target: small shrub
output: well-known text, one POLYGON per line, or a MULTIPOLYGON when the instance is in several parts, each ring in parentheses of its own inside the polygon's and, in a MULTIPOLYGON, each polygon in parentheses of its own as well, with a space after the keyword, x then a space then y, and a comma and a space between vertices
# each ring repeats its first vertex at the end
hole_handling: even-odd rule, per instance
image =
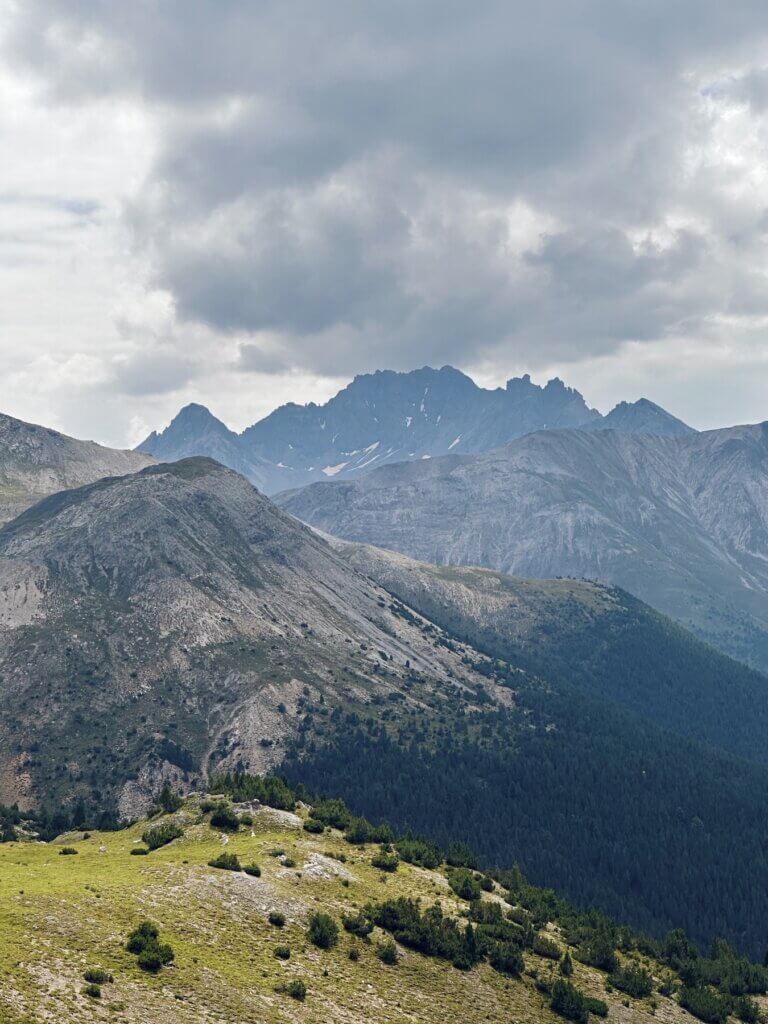
POLYGON ((614 944, 610 936, 602 933, 596 933, 579 949, 579 957, 583 962, 608 973, 612 973, 618 969, 618 960, 616 956, 614 944))
POLYGON ((173 813, 181 808, 183 804, 183 798, 172 791, 170 785, 166 781, 157 799, 159 806, 167 813, 173 813))
POLYGON ((521 975, 524 968, 524 962, 522 953, 518 946, 509 942, 495 942, 488 951, 488 959, 491 966, 499 973, 516 977, 521 975))
POLYGON ((75 855, 79 852, 73 847, 65 846, 60 849, 59 854, 65 856, 71 855, 75 855))
POLYGON ((324 824, 342 831, 348 827, 353 818, 351 813, 341 799, 324 799, 314 802, 312 809, 312 818, 324 824))
POLYGON ((303 829, 308 833, 315 834, 319 834, 323 833, 325 829, 325 825, 321 822, 315 819, 309 818, 303 823, 303 829))
POLYGON ((243 867, 243 871, 250 876, 255 877, 261 877, 261 869, 259 865, 252 863, 243 867))
POLYGON ((544 934, 537 934, 534 939, 533 944, 533 952, 538 955, 546 958, 559 961, 561 957, 561 950, 557 943, 544 934))
POLYGON ((651 995, 653 988, 652 978, 645 969, 630 964, 619 968, 609 976, 609 982, 617 989, 635 998, 644 998, 651 995))
POLYGON ((239 820, 240 824, 249 827, 253 825, 253 815, 249 812, 245 812, 240 815, 239 820))
POLYGON ((159 937, 159 930, 155 925, 148 921, 144 921, 129 935, 126 946, 127 950, 132 953, 137 954, 141 952, 149 943, 158 941, 159 937))
POLYGON ((156 973, 164 966, 172 962, 174 958, 174 955, 169 944, 149 944, 138 956, 137 962, 140 969, 150 973, 156 973))
POLYGON ((396 871, 399 863, 399 856, 395 853, 388 853, 383 850, 373 856, 371 862, 372 866, 380 870, 391 873, 396 871))
POLYGON ((573 963, 569 951, 566 950, 565 954, 564 954, 559 966, 559 970, 561 975, 566 978, 570 978, 573 973, 573 963))
POLYGON ((347 842, 353 845, 362 845, 370 843, 390 843, 392 839, 392 833, 390 828, 387 824, 375 826, 363 818, 352 818, 346 828, 344 837, 347 842))
POLYGON ((351 945, 348 951, 348 957, 350 961, 354 962, 358 962, 360 957, 360 953, 357 945, 351 945))
POLYGON ((554 1012, 561 1016, 580 1024, 588 1024, 589 1009, 587 1004, 587 1000, 581 992, 569 982, 559 978, 552 986, 551 999, 551 1007, 554 1012))
POLYGON ((268 916, 269 923, 274 926, 280 928, 284 927, 286 920, 285 916, 282 912, 276 911, 271 911, 268 916))
POLYGON ((238 855, 224 852, 217 857, 208 862, 208 866, 219 869, 239 872, 242 870, 238 855))
POLYGON ((285 993, 295 1000, 303 1002, 306 998, 307 990, 306 984, 300 980, 296 979, 291 981, 285 986, 285 993))
POLYGON ((151 973, 156 973, 174 960, 174 953, 170 945, 159 943, 159 929, 150 922, 144 921, 129 935, 126 947, 129 951, 137 956, 138 965, 141 969, 151 973))
POLYGON ((407 836, 400 839, 395 843, 395 847, 402 860, 428 869, 433 869, 439 867, 442 861, 442 854, 438 847, 429 840, 407 836))
POLYGON ((307 936, 310 942, 321 949, 329 949, 336 945, 338 938, 338 927, 331 916, 322 912, 317 912, 310 916, 307 932, 307 936))
POLYGON ((530 920, 529 914, 522 907, 512 906, 507 913, 510 920, 521 926, 526 926, 530 920))
POLYGON ((112 975, 102 969, 96 968, 90 968, 85 971, 83 977, 86 982, 98 985, 112 983, 114 979, 112 975))
POLYGON ((218 803, 214 808, 211 815, 210 822, 211 827, 224 831, 233 832, 238 832, 240 825, 240 820, 230 806, 225 803, 218 803))
POLYGON ((285 961, 289 959, 291 954, 289 946, 281 945, 275 947, 273 954, 275 958, 285 961))
POLYGON ((459 867, 457 868, 449 869, 447 877, 451 888, 459 897, 471 901, 479 900, 481 893, 480 885, 472 871, 466 868, 459 867))
POLYGON ((399 955, 395 943, 391 940, 386 940, 377 946, 376 954, 380 961, 387 965, 396 965, 399 959, 399 955))
POLYGON ((588 1012, 597 1016, 604 1018, 608 1016, 608 1007, 606 1003, 599 999, 591 997, 585 997, 585 1000, 588 1012))
POLYGON ((130 855, 139 856, 143 856, 148 855, 150 851, 147 847, 133 847, 130 851, 130 855))
POLYGON ((170 821, 166 821, 156 826, 146 829, 142 835, 142 839, 150 851, 154 850, 166 845, 174 840, 183 836, 183 830, 177 823, 170 821))
POLYGON ((84 986, 82 990, 83 994, 93 999, 100 999, 102 994, 100 986, 94 983, 91 983, 84 986))
POLYGON ((373 930, 374 925, 370 918, 367 914, 361 912, 355 915, 342 915, 342 922, 344 929, 349 933, 365 939, 373 930))
POLYGON ((296 860, 290 857, 285 857, 282 862, 284 867, 289 868, 294 868, 296 865, 296 860))

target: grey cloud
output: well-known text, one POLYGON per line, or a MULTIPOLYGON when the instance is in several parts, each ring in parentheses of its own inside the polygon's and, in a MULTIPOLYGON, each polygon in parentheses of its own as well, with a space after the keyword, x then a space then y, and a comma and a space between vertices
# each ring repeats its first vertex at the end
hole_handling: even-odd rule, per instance
POLYGON ((125 395, 140 396, 159 395, 179 389, 196 375, 197 368, 194 362, 172 350, 156 348, 138 352, 115 364, 113 372, 112 384, 118 392, 125 395))
POLYGON ((246 343, 240 346, 238 363, 240 368, 253 372, 271 375, 284 373, 290 371, 291 365, 284 350, 279 350, 254 343, 246 343))
POLYGON ((432 361, 514 360, 535 365, 615 351, 624 343, 704 331, 717 313, 756 317, 768 313, 753 267, 766 257, 762 210, 751 219, 707 169, 691 174, 692 157, 712 125, 696 111, 700 87, 712 98, 746 103, 760 116, 768 104, 765 68, 749 68, 712 83, 721 66, 741 66, 757 40, 768 36, 768 11, 763 3, 680 0, 679 4, 557 0, 537 5, 501 1, 361 4, 340 0, 318 7, 307 0, 255 3, 233 0, 169 0, 158 5, 101 3, 96 0, 29 0, 18 11, 7 57, 43 76, 51 103, 74 103, 118 93, 152 107, 164 137, 151 173, 125 211, 138 250, 150 263, 153 283, 171 292, 179 318, 232 334, 270 332, 272 347, 246 341, 241 350, 241 368, 276 373, 289 366, 330 374, 432 361), (522 203, 538 227, 516 242, 511 210, 522 203), (642 233, 659 224, 667 234, 663 242, 642 233))

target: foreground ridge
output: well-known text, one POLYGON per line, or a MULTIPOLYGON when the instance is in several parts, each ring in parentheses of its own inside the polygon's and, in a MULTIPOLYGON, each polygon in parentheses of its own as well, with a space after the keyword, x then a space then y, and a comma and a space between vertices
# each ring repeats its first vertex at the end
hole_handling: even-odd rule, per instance
POLYGON ((151 817, 119 832, 65 834, 47 844, 33 842, 32 822, 15 830, 16 840, 0 845, 0 885, 5 909, 0 939, 0 1007, 6 1024, 48 1017, 78 1024, 115 1011, 129 1024, 162 1019, 173 1024, 194 1024, 212 1019, 255 1021, 441 1021, 451 1014, 470 1022, 573 1020, 585 1024, 592 1015, 635 1022, 655 1013, 668 1022, 690 1019, 685 1007, 701 1020, 724 1024, 729 1013, 753 1022, 766 1001, 768 971, 739 957, 724 942, 714 943, 711 958, 702 958, 679 929, 657 943, 594 912, 582 913, 549 891, 530 886, 517 869, 480 871, 469 848, 453 844, 444 855, 430 840, 393 836, 387 825, 374 825, 353 815, 340 800, 306 801, 306 794, 275 779, 230 774, 213 782, 214 793, 180 799, 166 786, 151 817), (53 937, 54 954, 40 935, 53 937))

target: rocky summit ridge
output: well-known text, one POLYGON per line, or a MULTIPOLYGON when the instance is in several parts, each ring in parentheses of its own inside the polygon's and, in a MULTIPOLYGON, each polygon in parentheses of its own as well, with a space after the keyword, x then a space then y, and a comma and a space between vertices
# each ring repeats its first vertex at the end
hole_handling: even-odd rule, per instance
POLYGON ((672 435, 692 433, 692 429, 646 399, 632 404, 623 403, 605 417, 588 406, 581 394, 555 377, 542 387, 532 382, 529 374, 508 380, 504 388, 484 389, 451 365, 437 369, 426 367, 403 374, 387 370, 360 375, 325 404, 286 404, 237 435, 202 406, 185 406, 163 432, 151 434, 137 449, 165 462, 197 454, 211 456, 242 473, 267 494, 325 479, 353 479, 383 465, 406 461, 419 461, 450 453, 461 454, 487 451, 524 434, 543 429, 602 429, 672 435))

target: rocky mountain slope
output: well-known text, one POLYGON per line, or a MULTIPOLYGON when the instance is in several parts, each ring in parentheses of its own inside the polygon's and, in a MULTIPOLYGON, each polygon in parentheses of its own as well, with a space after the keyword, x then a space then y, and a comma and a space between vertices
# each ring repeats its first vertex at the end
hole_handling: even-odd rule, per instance
POLYGON ((137 449, 166 462, 196 454, 210 456, 241 472, 267 494, 320 479, 357 477, 381 465, 405 461, 416 461, 448 453, 484 452, 537 429, 608 427, 615 430, 684 435, 692 430, 651 402, 623 403, 605 418, 587 406, 581 394, 554 378, 543 388, 532 383, 529 376, 509 380, 505 388, 483 389, 459 371, 447 365, 439 370, 427 367, 407 373, 384 371, 360 376, 324 405, 284 405, 239 435, 231 431, 201 406, 186 406, 161 434, 153 433, 137 449))
POLYGON ((402 708, 412 709, 445 689, 472 704, 474 687, 485 680, 464 663, 459 652, 435 646, 413 615, 409 620, 392 612, 390 597, 340 559, 329 546, 265 499, 242 477, 209 460, 193 459, 99 482, 50 497, 1 529, 0 539, 0 800, 39 803, 77 794, 96 804, 117 800, 122 813, 133 813, 162 774, 204 773, 210 765, 242 763, 259 768, 276 761, 300 728, 300 707, 312 698, 351 709, 396 698, 402 708))
POLYGON ((154 462, 153 457, 140 453, 107 448, 93 442, 77 440, 45 427, 26 423, 12 417, 0 414, 0 522, 6 521, 49 494, 95 481, 106 476, 121 475, 138 470, 154 462))
POLYGON ((0 846, 0 1016, 5 1024, 50 1020, 78 1024, 119 1019, 129 1024, 207 1024, 214 1021, 264 1022, 431 1024, 457 1018, 472 1024, 500 1024, 512 1021, 553 1024, 564 1018, 594 1022, 599 1014, 624 1024, 641 1024, 651 1014, 671 1024, 693 1020, 683 1005, 742 1014, 765 1007, 766 974, 720 944, 717 962, 698 956, 683 936, 655 944, 599 916, 582 914, 509 871, 490 876, 451 867, 437 857, 424 868, 394 854, 395 869, 383 872, 372 863, 380 852, 376 843, 348 843, 339 827, 312 834, 303 828, 315 811, 302 804, 290 811, 247 802, 231 805, 237 832, 212 827, 210 801, 194 796, 174 812, 116 833, 70 833, 48 844, 14 842, 0 846), (171 963, 146 971, 127 947, 127 938, 144 920, 157 929, 171 963), (439 903, 438 925, 429 932, 427 916, 420 932, 399 926, 397 914, 412 913, 415 899, 421 915, 439 903), (171 826, 176 838, 145 856, 130 855, 144 849, 143 833, 171 826), (323 945, 315 944, 310 926, 314 915, 324 914, 323 945), (726 978, 747 982, 745 995, 731 996, 726 978), (702 976, 695 991, 680 982, 687 969, 702 976), (224 854, 238 861, 228 871, 210 865, 224 854), (704 980, 719 974, 710 990, 704 980))
POLYGON ((430 563, 478 565, 525 577, 579 576, 619 585, 689 627, 726 652, 762 668, 768 667, 768 423, 673 437, 602 431, 544 431, 525 436, 500 449, 474 456, 448 456, 426 462, 385 467, 355 481, 317 483, 277 498, 280 504, 302 520, 342 538, 390 548, 430 563))

